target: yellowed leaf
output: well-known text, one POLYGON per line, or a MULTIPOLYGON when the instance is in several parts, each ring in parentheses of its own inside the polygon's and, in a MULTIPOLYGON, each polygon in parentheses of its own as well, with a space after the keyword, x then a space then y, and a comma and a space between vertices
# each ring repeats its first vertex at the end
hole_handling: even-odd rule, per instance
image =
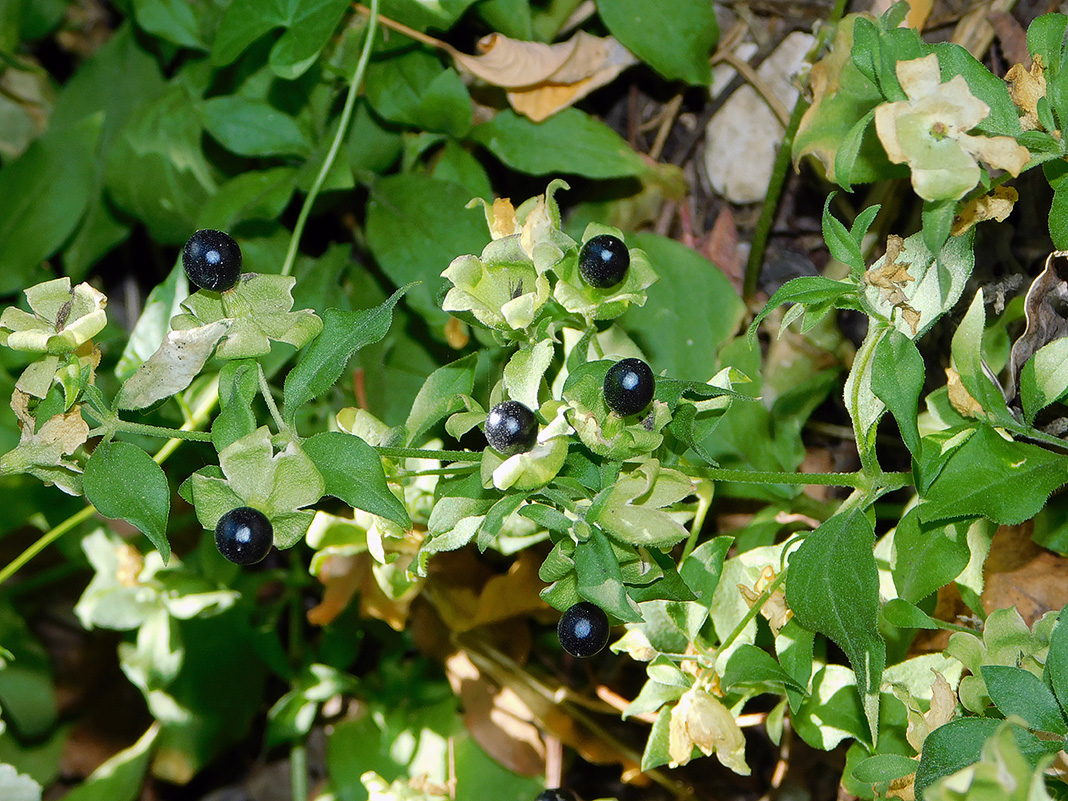
POLYGON ((908 775, 891 781, 887 794, 887 798, 897 798, 903 801, 915 801, 915 772, 908 775))
POLYGON ((946 369, 948 398, 955 410, 963 416, 973 418, 981 416, 983 412, 982 407, 967 390, 963 384, 957 371, 951 367, 946 369))
POLYGON ((636 58, 613 37, 597 37, 581 31, 569 40, 552 45, 514 39, 495 33, 483 38, 478 44, 479 55, 468 55, 455 51, 451 52, 457 66, 486 82, 506 89, 509 101, 515 110, 538 122, 571 105, 594 90, 612 81, 623 69, 636 63, 636 58))
POLYGON ((1017 190, 1007 186, 998 186, 990 193, 974 199, 965 205, 955 217, 951 230, 951 236, 958 236, 966 232, 980 222, 991 220, 1002 222, 1009 216, 1015 203, 1019 197, 1017 190))
POLYGON ((1005 80, 1008 84, 1009 93, 1014 103, 1021 112, 1020 123, 1024 130, 1037 130, 1042 128, 1037 111, 1037 102, 1047 94, 1042 58, 1040 55, 1035 55, 1029 72, 1020 64, 1013 65, 1005 75, 1005 80))
POLYGON ((669 726, 669 752, 672 767, 687 764, 691 756, 693 746, 697 746, 707 757, 715 754, 720 763, 741 775, 750 775, 750 769, 745 760, 745 740, 735 718, 724 704, 708 692, 692 687, 682 697, 672 711, 669 726))

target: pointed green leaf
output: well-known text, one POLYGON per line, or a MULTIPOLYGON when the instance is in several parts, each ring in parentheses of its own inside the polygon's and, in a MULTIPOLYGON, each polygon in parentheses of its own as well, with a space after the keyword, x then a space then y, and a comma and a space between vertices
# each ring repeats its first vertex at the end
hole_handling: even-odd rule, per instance
POLYGON ((145 534, 160 553, 164 561, 169 560, 170 546, 166 536, 167 522, 170 506, 170 491, 164 471, 146 452, 131 444, 122 442, 100 443, 86 465, 83 480, 86 497, 104 517, 123 519, 135 526, 145 534))
POLYGON ((903 440, 911 453, 920 454, 920 437, 917 424, 919 398, 923 388, 925 376, 924 362, 913 340, 896 330, 891 330, 876 346, 872 367, 871 387, 875 395, 884 403, 896 420, 903 440))
POLYGON ((338 432, 325 432, 312 437, 303 443, 303 449, 315 464, 325 481, 325 493, 340 499, 351 506, 391 520, 406 529, 411 528, 411 521, 403 503, 394 495, 387 484, 380 456, 372 447, 358 437, 338 432))

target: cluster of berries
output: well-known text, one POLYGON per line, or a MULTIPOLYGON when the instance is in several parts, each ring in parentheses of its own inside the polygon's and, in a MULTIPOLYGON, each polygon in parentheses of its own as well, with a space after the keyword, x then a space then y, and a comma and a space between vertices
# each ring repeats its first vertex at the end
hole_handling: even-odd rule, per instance
MULTIPOLYGON (((225 232, 204 228, 194 233, 183 248, 182 263, 189 281, 198 287, 212 292, 227 292, 236 285, 241 273, 242 257, 239 244, 225 232)), ((273 545, 273 526, 263 513, 251 507, 238 507, 224 514, 217 523, 214 536, 218 550, 229 561, 242 565, 251 565, 264 560, 273 545)), ((605 403, 611 411, 621 416, 637 414, 648 406, 654 396, 655 382, 651 368, 640 359, 626 358, 613 365, 607 372, 603 386, 605 403)), ((493 407, 486 420, 485 435, 490 446, 503 455, 510 456, 530 450, 537 440, 538 423, 533 411, 517 401, 506 401, 493 407)), ((580 602, 568 609, 559 622, 558 635, 563 648, 575 657, 590 657, 603 649, 609 637, 609 622, 603 610, 590 602, 580 602)), ((583 245, 579 255, 579 273, 589 285, 602 289, 614 286, 625 278, 630 260, 626 244, 612 235, 601 235, 592 238, 583 245)), ((562 795, 570 791, 558 791, 550 791, 562 795)))

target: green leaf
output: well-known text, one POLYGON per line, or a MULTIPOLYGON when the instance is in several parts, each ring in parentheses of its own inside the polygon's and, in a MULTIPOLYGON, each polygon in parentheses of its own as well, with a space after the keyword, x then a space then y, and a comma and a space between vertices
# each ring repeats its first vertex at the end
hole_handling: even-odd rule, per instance
POLYGON ((1068 734, 1068 728, 1054 694, 1038 676, 1031 672, 1018 667, 998 665, 983 665, 980 670, 989 695, 994 704, 1005 716, 1016 715, 1023 719, 1031 729, 1054 733, 1063 736, 1068 734))
POLYGON ((534 344, 526 346, 516 351, 509 360, 504 369, 503 376, 509 398, 518 401, 531 410, 536 410, 540 406, 538 398, 543 378, 553 358, 554 349, 551 340, 542 340, 534 344))
POLYGON ((188 284, 183 267, 179 263, 171 271, 166 280, 151 290, 115 369, 116 376, 123 380, 129 377, 135 369, 155 353, 163 342, 170 328, 170 319, 181 311, 180 304, 188 295, 188 284))
POLYGON ((606 536, 593 526, 589 539, 576 545, 574 559, 578 580, 578 591, 581 597, 593 603, 619 619, 630 622, 641 622, 643 618, 633 601, 628 596, 623 586, 619 563, 613 549, 606 536))
POLYGON ((934 630, 940 628, 939 623, 911 603, 901 598, 897 598, 889 600, 882 610, 882 617, 891 625, 901 628, 934 630))
POLYGON ((103 115, 94 115, 67 127, 52 126, 47 134, 32 144, 20 158, 7 162, 0 171, 0 197, 5 198, 0 210, 0 294, 10 294, 47 276, 40 269, 42 262, 56 252, 75 229, 86 210, 94 181, 94 153, 102 127, 103 115))
POLYGON ((86 464, 83 478, 86 497, 104 517, 123 519, 135 526, 145 534, 160 553, 165 563, 169 560, 170 546, 166 536, 167 521, 170 508, 170 489, 162 467, 140 448, 125 442, 100 443, 86 464))
POLYGON ((957 203, 954 199, 938 201, 924 201, 922 215, 922 231, 924 242, 928 249, 934 252, 940 251, 949 237, 956 211, 957 203))
POLYGON ((226 11, 216 33, 212 53, 212 63, 217 66, 225 66, 237 59, 253 42, 277 27, 285 27, 286 31, 272 47, 269 62, 273 73, 286 80, 294 80, 304 73, 315 61, 337 26, 347 6, 346 0, 235 0, 226 11))
POLYGON ((418 311, 434 326, 441 327, 448 319, 438 300, 447 284, 441 273, 453 259, 462 254, 480 253, 488 238, 483 216, 464 207, 471 198, 470 190, 460 185, 414 174, 393 176, 374 181, 368 206, 366 232, 368 245, 382 270, 397 285, 420 282, 408 296, 407 303, 418 311))
POLYGON ((432 3, 428 3, 423 0, 383 0, 381 13, 386 16, 422 31, 432 27, 442 31, 450 29, 454 23, 475 0, 436 0, 432 3))
POLYGON ((140 105, 123 127, 109 153, 106 182, 110 197, 119 207, 144 223, 155 240, 162 244, 182 244, 194 230, 194 224, 206 200, 216 190, 216 183, 202 148, 202 128, 193 99, 183 87, 177 84, 159 98, 140 105))
POLYGON ((723 272, 692 249, 674 240, 654 234, 642 233, 633 236, 633 245, 645 251, 653 270, 660 276, 643 306, 632 305, 619 320, 639 345, 657 372, 698 381, 707 381, 716 373, 715 361, 708 357, 733 335, 744 314, 744 305, 723 272))
POLYGON ((264 101, 250 99, 235 95, 224 95, 204 101, 200 107, 200 112, 206 131, 224 147, 237 154, 251 157, 307 155, 311 148, 306 136, 293 118, 264 101))
POLYGON ((951 350, 953 362, 965 387, 992 420, 1011 425, 1015 422, 1007 408, 1001 389, 996 386, 983 367, 982 352, 982 341, 985 328, 985 313, 983 292, 981 287, 953 336, 951 350))
POLYGON ((535 175, 576 174, 591 178, 617 178, 645 175, 650 169, 632 148, 612 129, 575 108, 569 108, 538 124, 509 110, 501 111, 489 122, 476 126, 471 133, 471 138, 483 146, 508 167, 519 172, 535 175))
POLYGON ((858 781, 867 784, 882 784, 908 775, 916 771, 917 763, 914 759, 898 754, 878 754, 862 760, 853 768, 852 776, 858 781))
POLYGON ((808 536, 789 558, 789 575, 786 585, 787 602, 801 625, 826 635, 844 650, 854 668, 870 729, 874 738, 877 729, 879 689, 886 658, 886 647, 878 630, 879 578, 873 548, 875 531, 864 512, 852 510, 831 518, 808 536))
POLYGON ((116 398, 116 407, 125 410, 146 408, 161 400, 174 396, 186 389, 201 371, 207 361, 216 350, 216 345, 228 332, 227 323, 217 321, 193 328, 170 331, 156 352, 136 368, 120 389, 116 398))
POLYGON ((864 260, 859 240, 831 213, 830 208, 831 203, 836 193, 831 191, 825 202, 822 219, 822 229, 824 238, 832 257, 850 267, 855 277, 859 278, 864 273, 864 260))
POLYGON ((82 783, 64 797, 71 801, 133 801, 140 798, 145 777, 160 730, 159 724, 155 722, 135 744, 117 753, 101 765, 82 783))
POLYGON ((911 453, 918 456, 920 450, 920 437, 917 422, 919 399, 922 392, 925 378, 925 369, 923 359, 913 341, 897 330, 891 330, 876 346, 872 364, 871 387, 875 395, 884 403, 896 420, 903 440, 911 453))
MULTIPOLYGON (((984 744, 1004 722, 996 719, 968 717, 955 720, 932 731, 925 740, 915 780, 916 798, 924 798, 923 792, 941 777, 950 775, 978 761, 982 754, 984 744)), ((1036 764, 1039 758, 1051 748, 1059 750, 1059 742, 1047 747, 1031 733, 1017 726, 1010 727, 1017 746, 1032 765, 1036 764)))
POLYGON ((1001 524, 1012 525, 1031 518, 1042 508, 1052 491, 1068 482, 1068 457, 1033 445, 1006 440, 992 428, 983 426, 952 454, 942 471, 931 485, 919 511, 921 521, 930 522, 954 518, 983 516, 1001 524))
MULTIPOLYGON (((950 238, 936 255, 925 244, 922 231, 905 239, 903 247, 894 263, 898 265, 907 265, 908 274, 913 280, 900 288, 904 301, 920 315, 915 330, 894 307, 886 291, 869 284, 864 290, 868 303, 883 317, 891 320, 896 329, 911 339, 920 339, 936 321, 956 304, 972 272, 974 264, 974 230, 960 236, 950 238)), ((887 265, 885 255, 872 265, 873 270, 887 265)))
POLYGON ((471 354, 438 369, 428 377, 412 404, 411 410, 405 424, 408 434, 408 444, 418 443, 429 428, 448 415, 464 406, 460 395, 469 395, 473 389, 477 354, 471 354))
POLYGON ((491 29, 511 38, 529 41, 534 39, 531 21, 531 10, 529 0, 484 0, 477 5, 478 13, 491 29))
POLYGON ((916 603, 957 578, 966 569, 971 557, 966 534, 972 521, 937 525, 921 525, 919 507, 913 507, 899 522, 894 533, 894 550, 896 555, 892 568, 893 579, 900 597, 911 603, 916 603))
POLYGON ((758 686, 766 685, 779 686, 788 686, 800 692, 806 692, 806 687, 795 680, 775 659, 762 649, 749 644, 741 644, 728 661, 721 680, 724 687, 728 689, 735 686, 758 686))
MULTIPOLYGON (((820 669, 813 678, 810 694, 802 699, 791 719, 798 733, 806 743, 821 750, 830 751, 848 737, 852 736, 863 742, 869 739, 869 724, 865 719, 865 710, 858 695, 854 673, 843 665, 831 664, 820 669)), ((808 658, 811 666, 811 652, 808 658)))
POLYGON ((349 360, 358 350, 382 339, 389 330, 394 306, 411 285, 398 290, 379 306, 367 310, 347 311, 328 309, 324 314, 324 330, 304 353, 296 365, 286 376, 284 387, 284 404, 285 418, 291 425, 300 406, 332 388, 342 374, 349 360))
POLYGON ((1018 136, 1021 132, 1019 112, 1010 95, 1005 81, 994 74, 964 47, 955 43, 935 43, 931 49, 937 54, 943 84, 959 74, 964 77, 972 93, 989 107, 990 113, 976 126, 978 130, 991 135, 1018 136))
POLYGON ((1062 609, 1058 616, 1050 637, 1048 656, 1044 667, 1043 676, 1046 682, 1050 686, 1062 709, 1068 714, 1068 611, 1062 609))
POLYGON ((256 430, 256 418, 252 405, 254 399, 259 389, 257 365, 251 360, 236 360, 225 363, 219 374, 219 397, 220 411, 211 426, 212 442, 218 452, 256 430))
POLYGON ((1068 337, 1053 340, 1036 351, 1023 367, 1020 376, 1019 390, 1026 421, 1031 425, 1039 411, 1062 397, 1068 392, 1068 337))
POLYGON ((660 712, 650 731, 642 757, 641 764, 642 771, 647 771, 665 764, 671 761, 669 750, 669 732, 671 716, 671 708, 664 708, 660 712))
POLYGON ((139 26, 149 33, 179 46, 202 50, 207 50, 199 32, 196 11, 197 7, 182 0, 134 0, 135 14, 139 26))
MULTIPOLYGON (((758 326, 773 310, 786 303, 799 303, 809 306, 836 302, 848 295, 855 295, 859 289, 855 283, 840 281, 820 276, 806 276, 791 280, 777 290, 754 319, 748 330, 748 338, 751 346, 755 341, 758 326)), ((852 303, 845 307, 853 307, 852 303)))
POLYGON ((597 12, 608 29, 627 48, 669 80, 681 80, 693 85, 708 85, 711 80, 709 54, 720 35, 713 7, 702 0, 676 0, 670 4, 649 3, 644 0, 598 0, 597 12))
POLYGON ((373 448, 358 437, 338 432, 326 432, 314 436, 303 443, 303 449, 322 475, 325 483, 325 493, 338 498, 351 506, 391 520, 405 529, 411 528, 411 521, 403 503, 392 493, 386 481, 381 458, 373 448))
POLYGON ((719 582, 727 552, 733 542, 733 537, 719 536, 701 544, 680 564, 678 570, 683 580, 696 597, 695 601, 682 604, 686 632, 691 641, 695 639, 708 617, 714 594, 719 582))
POLYGON ((365 87, 367 99, 378 114, 386 120, 428 131, 444 133, 461 138, 470 131, 472 120, 471 98, 458 73, 452 68, 443 68, 438 58, 424 50, 408 50, 392 56, 372 61, 366 70, 365 87))

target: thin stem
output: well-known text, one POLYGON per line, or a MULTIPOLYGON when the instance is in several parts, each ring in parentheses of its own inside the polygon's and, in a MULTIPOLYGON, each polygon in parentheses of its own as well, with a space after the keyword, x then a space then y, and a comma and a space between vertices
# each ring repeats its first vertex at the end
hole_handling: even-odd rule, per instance
POLYGON ((911 484, 913 477, 911 472, 893 472, 881 473, 874 477, 868 475, 862 471, 847 473, 795 473, 742 470, 723 468, 692 469, 695 475, 714 480, 738 483, 835 486, 859 488, 877 487, 897 489, 911 484))
POLYGON ((436 450, 379 446, 375 448, 380 456, 396 459, 401 458, 420 458, 451 462, 463 462, 476 463, 481 461, 481 453, 464 451, 436 450))
POLYGON ((456 465, 436 469, 432 469, 417 471, 402 471, 393 476, 387 476, 387 480, 396 480, 429 476, 454 475, 460 473, 472 472, 478 469, 479 465, 475 463, 469 464, 457 463, 456 465))
POLYGON ((295 801, 307 801, 307 751, 303 742, 292 745, 290 760, 291 798, 295 801))
POLYGON ((302 206, 290 240, 289 248, 281 271, 281 275, 290 275, 293 269, 300 240, 312 207, 324 183, 337 155, 348 128, 354 107, 373 46, 378 20, 379 0, 370 0, 370 11, 364 45, 352 77, 336 133, 324 162, 302 206))
POLYGON ((0 571, 0 585, 12 576, 22 567, 45 548, 70 530, 91 517, 96 510, 92 505, 88 505, 47 532, 0 571))
POLYGON ((200 431, 177 429, 125 421, 115 418, 113 425, 108 427, 113 431, 178 440, 211 442, 211 433, 200 431))
POLYGON ((788 570, 784 568, 763 591, 743 618, 721 643, 715 652, 717 656, 732 644, 748 625, 760 612, 763 606, 770 598, 775 591, 784 581, 788 570))
POLYGON ((259 387, 269 411, 279 433, 289 432, 289 428, 284 421, 278 409, 262 366, 258 361, 257 363, 259 387))
MULTIPOLYGON (((190 417, 183 424, 180 430, 185 431, 195 430, 209 418, 219 400, 219 390, 217 376, 212 386, 204 395, 190 417)), ((172 437, 152 458, 159 464, 164 463, 177 448, 183 440, 177 437, 172 437)))
POLYGON ((809 104, 803 96, 799 96, 789 120, 783 139, 776 156, 770 181, 761 214, 754 231, 753 239, 744 277, 743 296, 747 301, 751 301, 756 293, 768 241, 791 160, 793 141, 796 135, 801 119, 809 104))

